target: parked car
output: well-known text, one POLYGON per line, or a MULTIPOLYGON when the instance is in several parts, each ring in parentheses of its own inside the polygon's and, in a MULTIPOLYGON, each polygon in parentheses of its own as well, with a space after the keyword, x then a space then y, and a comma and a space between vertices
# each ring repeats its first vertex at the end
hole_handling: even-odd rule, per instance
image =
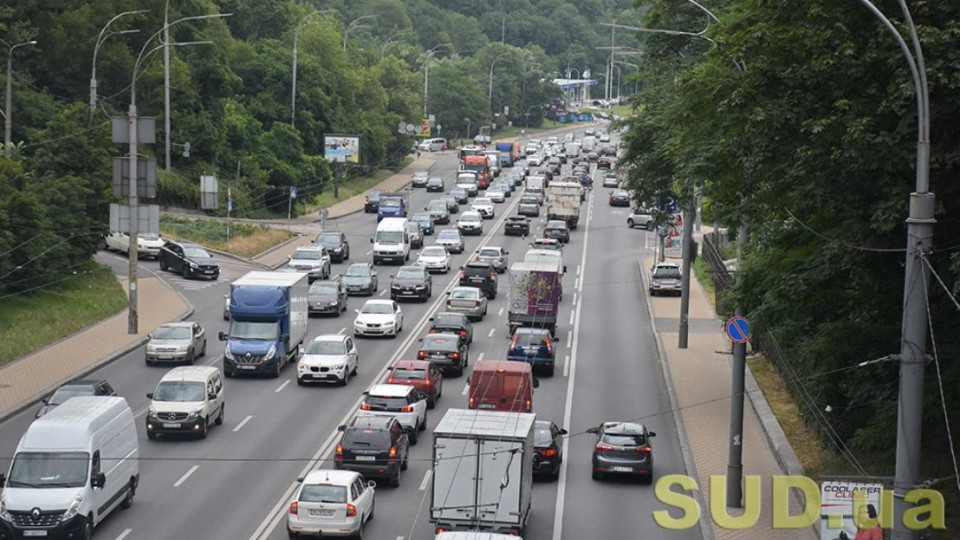
POLYGON ((333 279, 325 281, 317 281, 310 285, 308 292, 308 314, 331 314, 338 316, 347 309, 348 293, 342 279, 338 276, 333 279))
POLYGON ((426 246, 421 251, 416 262, 416 265, 424 267, 427 271, 432 272, 448 273, 450 269, 451 259, 449 254, 443 246, 426 246))
POLYGON ((555 479, 559 477, 560 470, 563 459, 562 450, 564 437, 568 432, 551 421, 537 420, 534 426, 534 443, 533 470, 535 475, 543 475, 555 479))
POLYGON ((601 426, 586 429, 597 436, 592 458, 592 476, 594 480, 601 480, 606 474, 639 476, 644 483, 651 483, 653 475, 653 458, 651 440, 656 434, 641 424, 628 422, 604 422, 601 426))
POLYGON ((527 217, 520 215, 507 217, 505 224, 504 235, 509 236, 527 236, 530 232, 530 221, 527 217))
POLYGON ((356 310, 357 315, 355 319, 353 332, 355 337, 368 336, 389 336, 396 338, 402 329, 403 315, 400 306, 392 300, 369 299, 361 308, 356 310))
MULTIPOLYGON (((150 258, 157 259, 166 241, 156 233, 152 233, 143 232, 137 234, 137 250, 139 258, 150 258)), ((114 250, 125 254, 129 253, 129 248, 130 242, 128 233, 122 232, 110 232, 104 239, 104 247, 109 250, 114 250)))
POLYGON ((672 293, 681 294, 682 286, 682 276, 680 268, 676 263, 662 262, 654 265, 649 274, 649 284, 648 289, 651 297, 661 293, 672 293))
POLYGON ((437 176, 430 177, 425 185, 427 191, 432 192, 443 192, 445 189, 445 185, 444 181, 441 177, 437 176))
POLYGON ((390 294, 391 300, 398 300, 402 298, 418 299, 426 302, 432 295, 432 277, 424 266, 401 266, 391 278, 390 294))
POLYGON ((192 363, 198 358, 204 356, 206 349, 207 341, 205 331, 199 323, 186 321, 165 323, 161 325, 153 332, 148 335, 148 340, 145 350, 145 362, 148 366, 160 363, 192 363))
POLYGON ((432 409, 442 394, 443 376, 439 368, 433 362, 422 360, 399 360, 391 367, 386 380, 386 384, 399 384, 412 386, 426 395, 428 408, 432 409))
POLYGON ((166 241, 158 257, 160 270, 176 272, 186 278, 197 277, 204 277, 214 280, 219 279, 220 265, 205 249, 196 244, 185 242, 166 241))
POLYGON ((460 340, 459 335, 451 333, 432 333, 420 338, 421 343, 416 357, 421 360, 428 360, 436 364, 444 375, 450 374, 458 376, 462 375, 468 363, 468 346, 460 340))
POLYGON ((444 229, 439 232, 436 239, 436 244, 444 247, 449 253, 462 253, 465 248, 464 242, 459 230, 455 229, 444 229))
POLYGON ((449 291, 445 309, 450 312, 460 313, 465 315, 472 320, 482 320, 487 311, 487 297, 482 290, 474 286, 461 286, 453 288, 449 291))
POLYGON ((381 194, 381 190, 374 190, 369 193, 365 196, 364 213, 377 213, 379 209, 379 202, 381 194))
POLYGON ((534 370, 553 376, 555 365, 555 356, 554 343, 559 339, 552 337, 549 329, 543 328, 519 327, 513 333, 512 340, 507 352, 507 359, 513 361, 521 361, 528 362, 534 370))
POLYGON ((428 212, 417 212, 412 215, 410 219, 419 223, 424 235, 433 235, 435 231, 435 223, 432 215, 428 212))
POLYGON ((429 319, 430 322, 429 333, 452 333, 457 334, 465 345, 469 345, 473 340, 473 327, 468 317, 463 313, 445 311, 437 313, 434 317, 429 319))
POLYGON ((343 281, 349 295, 350 294, 366 294, 371 296, 377 292, 378 288, 378 278, 376 268, 369 262, 353 263, 347 267, 343 275, 343 281))
POLYGON ((53 393, 42 400, 43 404, 35 415, 35 418, 39 418, 71 398, 81 396, 112 396, 117 395, 115 391, 107 381, 100 379, 78 379, 65 383, 58 387, 53 393))
POLYGON ((413 249, 418 249, 423 246, 424 238, 424 234, 421 226, 419 222, 410 220, 406 225, 406 230, 410 243, 410 247, 413 249))
POLYGON ((354 535, 361 534, 365 523, 374 516, 375 482, 366 482, 363 476, 355 471, 313 470, 302 479, 287 512, 287 529, 289 538, 296 538, 302 534, 319 536, 322 531, 336 530, 345 535, 354 535))
POLYGON ((324 246, 332 262, 341 263, 350 259, 350 247, 345 233, 338 231, 324 231, 319 233, 313 243, 324 246))
POLYGON ((564 243, 568 243, 570 240, 570 231, 566 222, 562 220, 550 220, 545 224, 543 233, 544 237, 556 239, 564 243))
POLYGON ((498 273, 503 274, 508 268, 508 253, 504 248, 497 246, 487 246, 481 248, 477 253, 475 260, 489 262, 492 264, 498 273))
POLYGON ((411 180, 411 186, 415 188, 420 187, 426 187, 430 177, 428 171, 418 171, 413 173, 411 180))
POLYGON ((358 368, 358 352, 353 338, 342 334, 324 334, 314 338, 298 361, 297 370, 297 382, 300 386, 313 382, 334 382, 343 386, 347 385, 351 376, 357 374, 358 368))
POLYGON ((467 286, 479 288, 485 295, 489 299, 495 299, 497 294, 497 275, 496 270, 491 262, 483 261, 469 261, 462 268, 459 283, 462 286, 467 286))
POLYGON ((363 393, 364 397, 357 415, 361 417, 374 416, 384 416, 395 417, 408 433, 411 445, 417 443, 418 432, 425 431, 427 422, 427 397, 413 386, 396 384, 378 384, 363 393))
POLYGON ((311 282, 318 279, 325 279, 329 278, 331 270, 331 258, 323 245, 312 244, 302 246, 296 249, 288 259, 287 269, 308 274, 308 278, 311 282))
POLYGON ((462 235, 480 235, 483 231, 483 219, 480 213, 473 211, 467 211, 460 215, 459 219, 457 221, 457 228, 462 235))
POLYGON ((357 471, 368 477, 384 478, 391 487, 399 487, 401 471, 407 469, 409 456, 409 439, 406 432, 394 417, 355 417, 347 424, 338 427, 342 434, 335 450, 334 465, 337 470, 357 471))

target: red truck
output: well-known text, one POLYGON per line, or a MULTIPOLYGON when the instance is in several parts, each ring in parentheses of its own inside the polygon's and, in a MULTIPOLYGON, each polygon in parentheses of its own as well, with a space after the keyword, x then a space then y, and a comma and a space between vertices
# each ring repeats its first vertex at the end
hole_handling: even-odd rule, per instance
POLYGON ((477 155, 475 156, 466 156, 461 167, 462 170, 472 171, 478 173, 479 177, 477 186, 479 190, 484 190, 488 187, 490 178, 491 176, 487 157, 483 155, 477 155))

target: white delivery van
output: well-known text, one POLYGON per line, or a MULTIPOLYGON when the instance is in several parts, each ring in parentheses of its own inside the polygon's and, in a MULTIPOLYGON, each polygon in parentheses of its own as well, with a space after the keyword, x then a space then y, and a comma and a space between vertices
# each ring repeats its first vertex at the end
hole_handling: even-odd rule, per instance
POLYGON ((500 175, 501 171, 500 152, 496 150, 487 150, 482 153, 487 157, 488 163, 489 168, 491 173, 494 177, 498 177, 500 175))
POLYGON ((375 235, 371 241, 373 245, 373 264, 381 264, 388 261, 401 264, 409 260, 410 246, 410 240, 407 230, 408 218, 383 218, 378 225, 375 235))
POLYGON ((90 538, 95 528, 114 508, 131 506, 139 479, 138 442, 133 413, 124 398, 115 396, 83 396, 71 398, 30 425, 22 437, 15 453, 7 476, 0 475, 3 491, 0 497, 0 525, 10 531, 15 538, 32 537, 90 538))
POLYGON ((172 369, 165 374, 154 391, 146 396, 151 402, 147 410, 146 423, 148 439, 155 439, 159 433, 178 433, 195 435, 206 439, 211 422, 219 425, 223 423, 225 404, 225 393, 219 367, 212 366, 180 366, 172 369))
POLYGON ((588 153, 596 150, 596 137, 592 136, 586 136, 582 139, 581 150, 584 153, 588 153))

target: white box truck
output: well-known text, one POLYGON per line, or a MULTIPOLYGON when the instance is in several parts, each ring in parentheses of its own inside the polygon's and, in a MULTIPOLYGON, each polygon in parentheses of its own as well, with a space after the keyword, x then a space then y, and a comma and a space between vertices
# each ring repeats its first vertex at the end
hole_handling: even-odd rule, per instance
POLYGON ((548 184, 546 200, 548 220, 562 220, 566 222, 570 229, 576 229, 578 224, 582 199, 581 194, 581 186, 578 182, 554 181, 548 184))
POLYGON ((137 432, 132 411, 124 398, 113 396, 84 396, 71 398, 31 424, 21 438, 6 476, 0 475, 4 512, 0 516, 0 525, 15 538, 32 537, 91 538, 95 527, 115 508, 131 506, 139 480, 139 453, 137 432))
POLYGON ((484 410, 449 409, 434 430, 431 520, 438 531, 470 530, 523 536, 530 515, 532 486, 534 425, 536 418, 535 414, 484 410))

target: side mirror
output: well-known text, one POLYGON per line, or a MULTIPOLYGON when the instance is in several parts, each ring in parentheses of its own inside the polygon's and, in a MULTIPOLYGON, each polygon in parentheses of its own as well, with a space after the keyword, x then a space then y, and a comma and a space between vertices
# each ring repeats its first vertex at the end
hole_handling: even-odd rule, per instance
POLYGON ((207 399, 209 400, 213 400, 217 398, 217 393, 215 392, 210 392, 209 394, 208 392, 207 399))
POLYGON ((649 437, 654 437, 656 436, 656 432, 654 432, 651 431, 647 433, 649 437))
POLYGON ((50 404, 49 403, 49 401, 52 396, 49 396, 45 397, 41 400, 44 405, 50 404))
POLYGON ((585 430, 586 433, 597 434, 599 433, 599 428, 597 427, 590 427, 585 430))
POLYGON ((6 478, 4 474, 2 473, 0 473, 0 487, 3 487, 5 484, 6 478))
POLYGON ((566 273, 567 273, 567 267, 565 264, 563 267, 563 272, 566 273))
POLYGON ((148 333, 146 337, 149 339, 147 340, 153 339, 153 337, 152 333, 148 333))
POLYGON ((505 256, 506 255, 509 255, 509 251, 504 251, 505 256))
POLYGON ((367 482, 367 487, 371 489, 375 489, 377 484, 376 483, 376 482, 372 480, 367 482))
POLYGON ((393 274, 390 274, 389 276, 392 280, 395 276, 393 274))
POLYGON ((535 389, 539 388, 540 384, 539 378, 534 377, 532 381, 533 387, 535 389))
POLYGON ((339 425, 337 429, 339 433, 340 432, 344 432, 346 428, 346 425, 339 425))
POLYGON ((102 472, 97 474, 91 478, 91 487, 96 488, 103 488, 105 485, 106 478, 104 473, 102 472))
POLYGON ((369 391, 363 391, 362 394, 363 396, 367 396, 369 395, 369 391))
POLYGON ((304 477, 297 477, 297 481, 298 483, 302 483, 304 481, 304 477))
POLYGON ((354 312, 359 314, 360 310, 356 308, 355 307, 354 312))
POLYGON ((227 339, 227 335, 225 332, 221 331, 218 333, 218 337, 219 341, 226 341, 227 339))
POLYGON ((372 238, 368 241, 370 241, 370 243, 374 243, 374 239, 372 238))
POLYGON ((147 393, 146 396, 147 398, 152 400, 154 398, 154 394, 152 393, 147 393))
POLYGON ((435 321, 434 320, 434 317, 431 317, 427 320, 431 322, 435 321))
POLYGON ((466 382, 469 386, 471 379, 471 378, 469 375, 466 380, 466 382))
POLYGON ((281 336, 281 341, 284 343, 289 343, 290 339, 290 335, 289 334, 285 334, 281 336))
POLYGON ((568 433, 568 431, 566 429, 560 428, 559 433, 561 435, 567 435, 568 433))
POLYGON ((551 338, 553 342, 560 342, 560 336, 555 336, 551 338))

